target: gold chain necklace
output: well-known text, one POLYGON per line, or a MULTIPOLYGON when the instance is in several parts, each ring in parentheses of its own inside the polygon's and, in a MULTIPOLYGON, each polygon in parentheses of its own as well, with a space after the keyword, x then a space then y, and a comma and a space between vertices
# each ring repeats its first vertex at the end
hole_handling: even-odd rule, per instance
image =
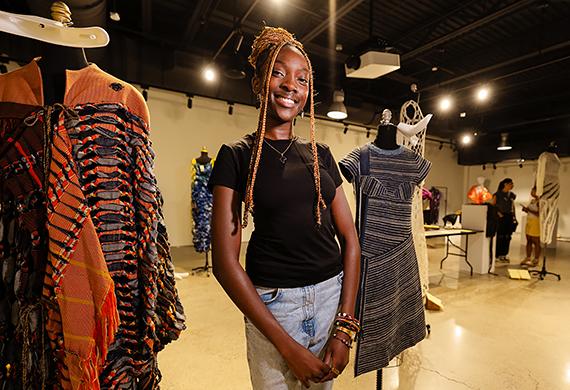
POLYGON ((290 141, 290 142, 286 149, 282 152, 277 149, 272 145, 268 142, 266 138, 264 138, 264 142, 277 153, 280 155, 279 161, 280 161, 283 167, 285 165, 287 161, 287 157, 285 157, 285 155, 289 149, 290 149, 297 137, 293 137, 290 141))

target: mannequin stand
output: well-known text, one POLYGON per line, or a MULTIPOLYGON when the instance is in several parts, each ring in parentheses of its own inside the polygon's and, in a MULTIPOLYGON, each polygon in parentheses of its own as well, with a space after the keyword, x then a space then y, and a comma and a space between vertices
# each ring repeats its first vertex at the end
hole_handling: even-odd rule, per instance
POLYGON ((212 269, 212 267, 209 263, 209 253, 207 250, 205 253, 205 265, 193 268, 192 269, 192 275, 194 275, 197 273, 205 272, 207 277, 211 276, 210 275, 210 269, 212 269))
POLYGON ((544 252, 542 269, 540 271, 538 270, 531 270, 528 272, 532 275, 538 275, 538 276, 540 280, 544 280, 545 276, 548 275, 552 275, 557 277, 559 281, 561 280, 561 276, 558 274, 547 271, 546 266, 546 259, 547 261, 546 252, 547 246, 545 243, 544 246, 543 250, 544 252))
POLYGON ((382 372, 383 374, 382 369, 378 369, 380 370, 377 370, 376 383, 376 390, 382 390, 382 372))

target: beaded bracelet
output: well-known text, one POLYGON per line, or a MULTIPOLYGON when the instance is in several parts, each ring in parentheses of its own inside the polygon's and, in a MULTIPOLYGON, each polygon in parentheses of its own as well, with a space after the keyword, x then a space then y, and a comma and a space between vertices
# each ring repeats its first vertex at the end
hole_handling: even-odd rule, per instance
POLYGON ((348 341, 338 336, 337 333, 333 333, 333 337, 338 340, 340 341, 350 349, 352 348, 352 341, 348 341))
POLYGON ((350 337, 350 338, 353 342, 356 336, 356 332, 350 331, 350 330, 343 327, 336 327, 335 329, 338 333, 339 331, 350 337))
POLYGON ((342 320, 338 320, 334 322, 336 326, 342 326, 347 328, 357 333, 360 331, 360 327, 352 322, 350 322, 342 320))

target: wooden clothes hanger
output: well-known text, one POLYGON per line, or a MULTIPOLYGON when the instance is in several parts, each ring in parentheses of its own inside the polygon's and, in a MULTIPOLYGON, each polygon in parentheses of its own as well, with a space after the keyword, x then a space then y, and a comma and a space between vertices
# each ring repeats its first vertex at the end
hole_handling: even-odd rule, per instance
POLYGON ((109 41, 109 35, 102 27, 83 27, 79 28, 71 27, 71 13, 65 3, 57 1, 52 6, 52 16, 55 20, 29 15, 16 14, 2 11, 0 11, 0 31, 56 45, 78 48, 96 48, 108 46, 109 41))

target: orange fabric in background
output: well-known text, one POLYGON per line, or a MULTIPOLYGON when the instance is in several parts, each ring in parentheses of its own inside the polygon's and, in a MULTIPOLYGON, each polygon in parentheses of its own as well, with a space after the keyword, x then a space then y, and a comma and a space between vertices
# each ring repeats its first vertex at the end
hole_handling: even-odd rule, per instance
POLYGON ((492 199, 492 195, 488 190, 488 189, 483 186, 477 185, 473 185, 468 192, 467 196, 469 200, 470 200, 475 204, 483 204, 491 200, 492 199))

